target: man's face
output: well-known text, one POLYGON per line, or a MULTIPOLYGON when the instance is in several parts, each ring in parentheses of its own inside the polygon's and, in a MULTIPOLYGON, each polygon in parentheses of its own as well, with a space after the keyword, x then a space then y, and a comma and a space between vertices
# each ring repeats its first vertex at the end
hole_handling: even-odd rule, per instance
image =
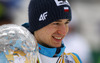
POLYGON ((68 23, 69 23, 68 19, 60 19, 60 20, 52 22, 52 23, 34 32, 35 37, 38 43, 46 47, 61 47, 62 41, 62 40, 65 36, 67 33, 69 28, 68 27, 68 23))

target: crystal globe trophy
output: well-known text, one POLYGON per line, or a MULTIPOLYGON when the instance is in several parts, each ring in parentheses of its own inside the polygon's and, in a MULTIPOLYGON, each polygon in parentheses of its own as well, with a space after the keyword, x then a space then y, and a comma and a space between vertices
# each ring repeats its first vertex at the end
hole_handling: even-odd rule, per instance
POLYGON ((4 25, 0 26, 0 63, 37 63, 38 48, 37 43, 34 36, 25 28, 24 27, 13 24, 6 24, 8 25, 4 25))

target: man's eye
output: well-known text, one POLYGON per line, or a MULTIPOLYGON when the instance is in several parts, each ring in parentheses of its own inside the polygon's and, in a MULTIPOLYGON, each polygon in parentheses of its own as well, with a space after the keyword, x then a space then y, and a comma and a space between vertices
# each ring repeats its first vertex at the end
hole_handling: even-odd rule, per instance
POLYGON ((52 23, 55 25, 59 25, 59 23, 52 23))
POLYGON ((70 22, 65 22, 65 24, 68 24, 70 22))

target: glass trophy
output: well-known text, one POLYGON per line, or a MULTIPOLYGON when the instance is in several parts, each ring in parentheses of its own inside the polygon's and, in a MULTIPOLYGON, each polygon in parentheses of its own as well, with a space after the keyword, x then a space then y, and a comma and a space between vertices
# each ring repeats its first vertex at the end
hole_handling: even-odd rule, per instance
POLYGON ((24 27, 13 24, 6 24, 8 25, 4 25, 0 26, 0 63, 37 63, 38 50, 38 46, 34 36, 32 35, 34 34, 32 34, 25 28, 24 27))

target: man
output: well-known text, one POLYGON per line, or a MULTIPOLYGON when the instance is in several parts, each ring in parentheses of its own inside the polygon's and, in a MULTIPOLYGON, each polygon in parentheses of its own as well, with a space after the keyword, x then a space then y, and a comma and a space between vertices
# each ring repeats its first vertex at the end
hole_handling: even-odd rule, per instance
MULTIPOLYGON (((69 27, 68 29, 68 24, 71 20, 71 10, 70 6, 68 2, 64 0, 65 1, 61 0, 31 0, 29 6, 29 23, 26 23, 22 25, 27 28, 35 37, 37 41, 39 50, 38 60, 37 63, 82 63, 78 55, 74 53, 64 53, 65 47, 65 46, 62 41, 66 34, 67 34, 69 27)), ((13 57, 13 56, 11 57, 12 59, 13 57)), ((9 57, 7 58, 8 60, 9 58, 9 57)))
POLYGON ((82 63, 80 59, 77 54, 73 53, 64 54, 66 53, 64 53, 65 47, 62 41, 65 36, 67 33, 69 29, 68 26, 68 24, 71 20, 71 9, 69 4, 68 1, 64 0, 31 0, 30 4, 29 5, 29 23, 26 23, 22 25, 27 28, 35 37, 38 43, 39 51, 40 55, 39 53, 39 62, 42 63, 82 63))

